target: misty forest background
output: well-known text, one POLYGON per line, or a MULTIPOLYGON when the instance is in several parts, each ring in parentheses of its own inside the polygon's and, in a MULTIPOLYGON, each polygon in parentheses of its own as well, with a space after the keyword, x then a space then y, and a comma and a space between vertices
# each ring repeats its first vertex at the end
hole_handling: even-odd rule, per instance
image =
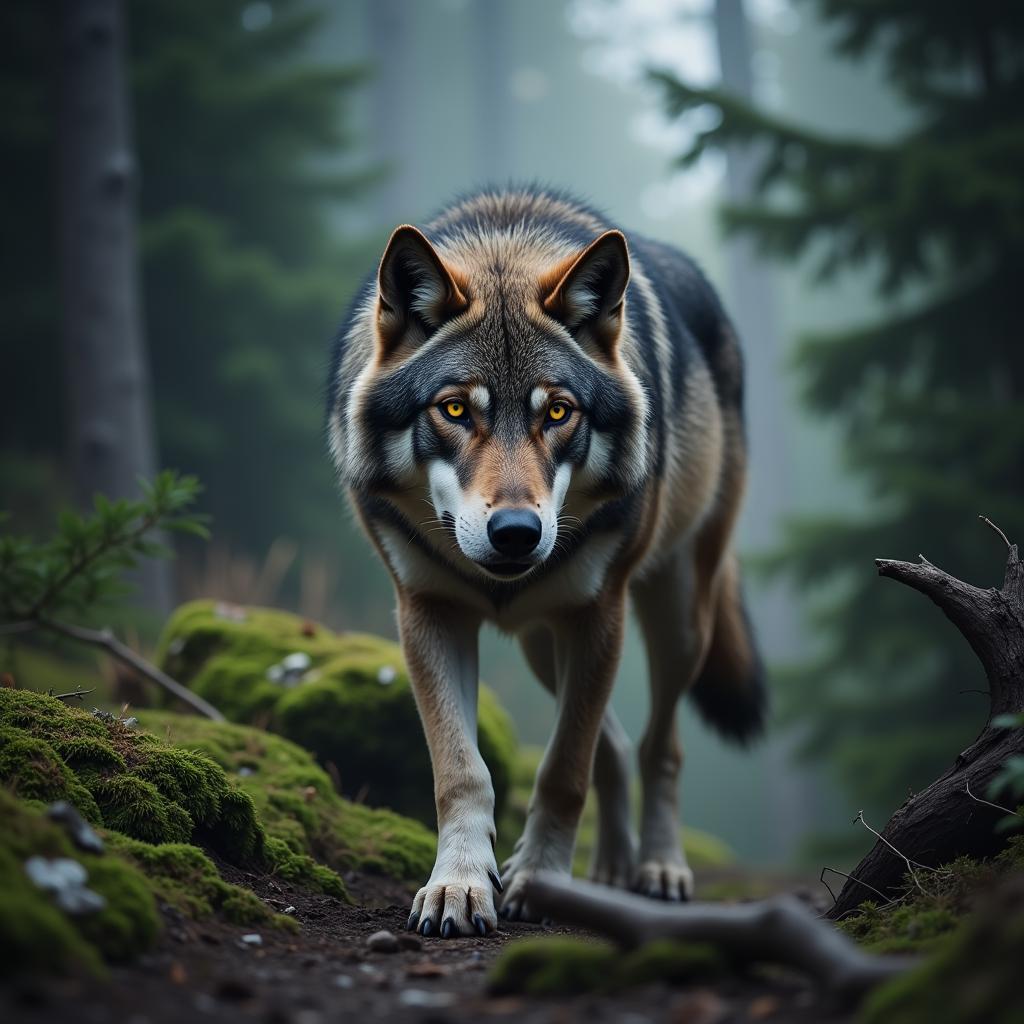
MULTIPOLYGON (((143 315, 158 464, 199 476, 214 540, 178 544, 173 599, 205 596, 292 608, 337 628, 395 634, 390 585, 335 490, 320 431, 329 339, 352 293, 398 222, 422 223, 452 195, 488 182, 538 181, 572 189, 625 226, 689 249, 725 297, 747 349, 751 480, 740 534, 753 613, 771 669, 775 711, 769 742, 741 754, 721 745, 684 710, 684 820, 723 836, 743 857, 762 864, 852 862, 872 838, 849 821, 859 808, 880 827, 904 796, 935 778, 985 721, 984 675, 968 649, 926 601, 876 579, 872 558, 927 556, 955 575, 987 586, 1001 579, 1003 552, 975 522, 983 511, 1017 541, 1024 535, 1024 363, 1013 306, 1024 241, 1023 15, 1010 4, 740 0, 396 0, 179 3, 174 0, 131 0, 126 4, 131 114, 137 160, 143 315)), ((0 146, 4 164, 0 439, 0 503, 17 531, 46 533, 61 505, 86 499, 94 487, 73 464, 68 365, 62 354, 57 212, 59 56, 52 4, 8 3, 0 7, 0 146)), ((482 672, 513 714, 522 740, 544 742, 551 706, 511 642, 487 635, 482 672)), ((641 646, 631 633, 613 702, 634 738, 643 726, 647 700, 641 646)), ((151 643, 161 617, 151 606, 122 624, 151 643)), ((0 652, 15 667, 24 648, 0 652)))

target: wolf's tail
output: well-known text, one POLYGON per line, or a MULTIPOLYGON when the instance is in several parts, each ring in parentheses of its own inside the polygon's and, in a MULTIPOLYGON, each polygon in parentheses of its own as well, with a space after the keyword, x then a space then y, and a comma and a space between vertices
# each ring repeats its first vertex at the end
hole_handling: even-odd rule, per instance
POLYGON ((764 670, 741 592, 738 568, 731 555, 726 565, 718 596, 712 640, 704 666, 690 693, 702 718, 726 739, 745 745, 762 733, 767 713, 767 695, 764 670))

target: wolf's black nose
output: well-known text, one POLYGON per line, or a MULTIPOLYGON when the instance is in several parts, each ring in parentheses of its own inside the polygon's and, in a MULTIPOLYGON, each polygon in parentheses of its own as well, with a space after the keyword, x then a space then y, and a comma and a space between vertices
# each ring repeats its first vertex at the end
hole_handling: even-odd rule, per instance
POLYGON ((488 521, 488 536, 492 545, 501 555, 515 559, 521 558, 529 554, 535 549, 541 538, 542 528, 541 520, 534 512, 524 509, 503 509, 495 512, 488 521))

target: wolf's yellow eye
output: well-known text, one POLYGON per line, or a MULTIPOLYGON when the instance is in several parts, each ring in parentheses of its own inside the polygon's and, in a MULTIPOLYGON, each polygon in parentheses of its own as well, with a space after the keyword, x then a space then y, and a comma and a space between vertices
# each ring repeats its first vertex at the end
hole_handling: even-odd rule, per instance
POLYGON ((455 400, 450 400, 443 403, 441 407, 446 416, 450 419, 455 420, 460 420, 464 418, 466 414, 466 408, 463 402, 455 400))
POLYGON ((548 422, 557 423, 563 422, 568 419, 571 413, 571 407, 567 402, 561 401, 555 401, 548 407, 547 418, 548 422))

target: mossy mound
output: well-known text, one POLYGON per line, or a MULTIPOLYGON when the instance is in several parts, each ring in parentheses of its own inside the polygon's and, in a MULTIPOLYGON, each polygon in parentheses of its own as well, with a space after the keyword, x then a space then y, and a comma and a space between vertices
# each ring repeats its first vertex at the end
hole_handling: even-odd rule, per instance
MULTIPOLYGON (((259 725, 288 738, 309 750, 338 776, 344 793, 378 807, 386 807, 434 825, 434 809, 431 766, 400 648, 387 640, 363 634, 339 634, 283 611, 256 608, 226 609, 208 600, 180 606, 169 621, 160 640, 158 660, 163 669, 219 708, 231 721, 259 725), (297 667, 287 673, 280 668, 289 656, 296 656, 297 667)), ((491 773, 496 797, 496 813, 501 814, 508 790, 516 742, 510 720, 489 690, 480 688, 478 737, 481 753, 491 773)))
POLYGON ((146 878, 137 868, 111 853, 87 854, 75 849, 62 828, 0 786, 0 913, 0 976, 28 972, 63 972, 81 970, 101 975, 104 961, 122 961, 151 947, 160 929, 156 901, 146 878), (23 866, 32 856, 73 859, 87 871, 86 886, 105 900, 103 910, 72 916, 59 909, 50 895, 30 882, 23 866))
POLYGON ((252 798, 270 841, 279 842, 290 851, 311 856, 339 872, 354 869, 373 872, 419 884, 430 874, 436 850, 435 835, 419 822, 384 809, 375 809, 351 802, 338 795, 329 776, 306 750, 283 738, 257 729, 166 712, 140 712, 143 725, 176 746, 196 750, 213 760, 252 798))
POLYGON ((1024 988, 1021 984, 1021 967, 1024 963, 1024 875, 1018 874, 999 886, 980 902, 979 909, 952 934, 940 941, 937 952, 918 968, 890 982, 870 995, 862 1007, 861 1024, 1020 1024, 1024 1019, 1024 988))
POLYGON ((1008 875, 1024 872, 1024 836, 1010 839, 1006 849, 990 862, 961 858, 936 870, 917 870, 918 883, 908 877, 906 881, 908 896, 898 902, 882 907, 871 901, 863 903, 858 912, 840 921, 837 926, 869 951, 877 953, 910 952, 928 952, 941 947, 944 939, 959 927, 981 897, 1008 875))
POLYGON ((589 992, 614 992, 653 983, 682 984, 715 978, 725 970, 726 964, 720 952, 709 944, 658 940, 626 954, 610 944, 581 939, 554 937, 524 940, 510 944, 492 968, 488 980, 488 989, 492 994, 567 995, 589 992))
POLYGON ((0 780, 15 796, 38 806, 57 800, 68 800, 90 822, 132 839, 155 845, 196 843, 212 850, 230 862, 275 872, 346 899, 345 885, 334 872, 281 843, 268 840, 251 797, 232 782, 219 764, 197 751, 180 749, 109 716, 101 718, 46 695, 20 690, 0 689, 0 780))
MULTIPOLYGON (((518 748, 512 764, 511 784, 504 814, 498 821, 498 839, 497 850, 499 863, 511 855, 514 844, 522 833, 536 773, 543 751, 541 747, 526 746, 518 748)), ((689 865, 694 869, 727 867, 736 863, 735 855, 726 843, 712 834, 687 826, 682 832, 682 843, 689 865)), ((576 839, 573 872, 577 877, 586 877, 597 835, 597 808, 595 794, 590 791, 580 821, 576 839)), ((638 801, 639 791, 634 795, 634 805, 638 801)))
POLYGON ((144 873, 148 886, 161 902, 172 906, 190 918, 201 919, 216 914, 235 924, 254 925, 269 923, 289 928, 297 927, 292 919, 275 914, 252 892, 224 881, 208 856, 198 847, 186 844, 168 843, 155 846, 111 832, 107 837, 109 849, 118 857, 136 866, 144 873))

